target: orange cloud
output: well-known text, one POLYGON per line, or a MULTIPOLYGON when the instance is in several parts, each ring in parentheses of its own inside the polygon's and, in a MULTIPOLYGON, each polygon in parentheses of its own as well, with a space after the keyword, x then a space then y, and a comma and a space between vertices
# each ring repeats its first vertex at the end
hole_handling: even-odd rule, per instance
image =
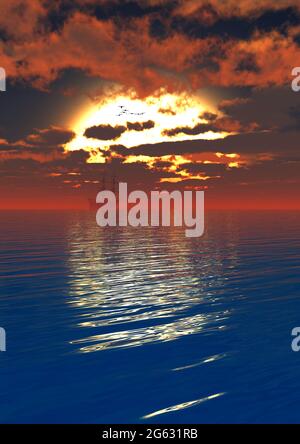
MULTIPOLYGON (((294 41, 294 36, 299 30, 292 21, 283 34, 280 27, 264 32, 263 27, 253 31, 249 39, 228 36, 219 32, 209 33, 209 26, 218 18, 243 17, 246 21, 249 13, 256 15, 268 9, 272 10, 292 6, 296 11, 297 1, 283 1, 274 6, 274 2, 266 1, 259 2, 243 0, 236 7, 236 2, 210 1, 211 9, 204 7, 208 2, 194 1, 180 2, 179 8, 173 10, 170 17, 157 14, 151 14, 125 19, 122 27, 116 19, 100 20, 88 12, 93 2, 88 1, 74 2, 74 11, 66 18, 60 30, 53 30, 45 25, 49 19, 49 10, 37 2, 23 2, 15 0, 0 6, 0 28, 5 35, 5 40, 0 45, 1 62, 10 77, 26 80, 43 89, 59 75, 62 70, 69 68, 81 69, 91 75, 112 81, 134 90, 141 96, 149 95, 163 87, 171 91, 183 89, 198 88, 204 85, 250 85, 262 87, 272 84, 284 84, 290 81, 290 69, 300 57, 300 48, 294 41), (188 34, 189 27, 184 31, 175 27, 171 17, 184 17, 188 20, 191 13, 193 21, 201 27, 204 21, 208 33, 200 38, 188 34), (153 37, 150 31, 153 17, 159 17, 165 34, 163 39, 153 37), (200 6, 202 12, 198 14, 200 6)), ((154 2, 153 5, 164 5, 166 2, 154 2)), ((99 2, 104 7, 107 2, 99 2)))

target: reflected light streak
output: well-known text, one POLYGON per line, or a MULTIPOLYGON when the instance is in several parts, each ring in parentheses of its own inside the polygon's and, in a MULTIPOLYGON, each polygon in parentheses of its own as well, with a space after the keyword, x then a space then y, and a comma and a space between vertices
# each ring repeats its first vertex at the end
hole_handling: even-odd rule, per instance
POLYGON ((162 409, 146 415, 141 418, 143 419, 147 419, 160 415, 172 412, 186 409, 200 404, 210 400, 215 399, 226 394, 225 392, 220 392, 222 393, 217 393, 206 397, 191 401, 186 402, 172 406, 162 409))
POLYGON ((219 298, 212 289, 224 286, 223 258, 216 243, 213 247, 208 239, 203 238, 198 244, 186 239, 182 230, 174 228, 160 229, 152 228, 136 230, 131 228, 123 229, 99 230, 92 218, 89 226, 75 226, 69 236, 70 241, 68 258, 70 297, 68 304, 77 310, 78 326, 81 333, 72 343, 79 346, 78 352, 85 353, 117 348, 135 347, 150 343, 173 341, 185 336, 213 331, 223 331, 232 312, 214 307, 219 298), (204 308, 208 303, 213 309, 207 312, 204 308), (119 328, 127 324, 128 328, 119 328), (90 329, 95 329, 92 335, 90 329))

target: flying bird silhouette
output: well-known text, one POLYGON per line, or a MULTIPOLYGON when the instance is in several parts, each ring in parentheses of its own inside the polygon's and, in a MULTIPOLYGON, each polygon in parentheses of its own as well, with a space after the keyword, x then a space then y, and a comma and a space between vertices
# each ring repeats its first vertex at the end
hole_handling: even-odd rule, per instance
POLYGON ((119 116, 126 114, 124 115, 143 115, 146 113, 144 112, 137 113, 131 112, 124 106, 123 105, 119 105, 120 110, 119 114, 116 115, 119 116))

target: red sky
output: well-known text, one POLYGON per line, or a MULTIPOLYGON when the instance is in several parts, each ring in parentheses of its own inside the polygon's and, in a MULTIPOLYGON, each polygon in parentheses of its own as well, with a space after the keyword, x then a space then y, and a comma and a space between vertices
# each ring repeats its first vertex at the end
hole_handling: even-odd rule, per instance
POLYGON ((291 90, 292 70, 300 59, 300 10, 298 1, 256 1, 146 0, 120 1, 85 0, 45 2, 11 0, 0 5, 0 62, 7 75, 7 90, 0 93, 1 120, 0 129, 0 209, 87 208, 87 203, 103 186, 110 187, 113 179, 128 182, 133 189, 205 189, 207 208, 299 209, 299 166, 300 94, 291 90))

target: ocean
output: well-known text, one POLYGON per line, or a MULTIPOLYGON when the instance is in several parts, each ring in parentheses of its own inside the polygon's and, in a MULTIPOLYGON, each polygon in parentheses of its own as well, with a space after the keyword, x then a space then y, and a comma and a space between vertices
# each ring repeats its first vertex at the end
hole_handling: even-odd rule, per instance
POLYGON ((300 422, 300 353, 291 351, 292 329, 300 325, 300 212, 255 211, 243 212, 206 212, 205 235, 198 238, 185 238, 184 228, 103 228, 97 227, 94 212, 48 211, 1 211, 0 216, 0 326, 6 330, 6 352, 0 352, 0 423, 255 423, 300 422))

